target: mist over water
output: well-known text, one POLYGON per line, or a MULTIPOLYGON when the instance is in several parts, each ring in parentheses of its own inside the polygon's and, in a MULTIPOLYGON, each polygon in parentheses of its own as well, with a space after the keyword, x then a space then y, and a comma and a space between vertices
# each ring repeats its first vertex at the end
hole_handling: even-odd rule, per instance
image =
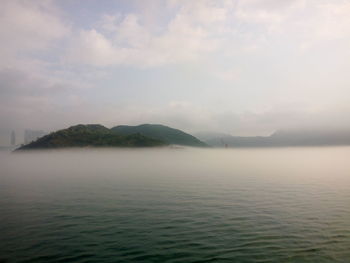
POLYGON ((247 149, 195 149, 191 148, 74 150, 15 153, 0 152, 0 261, 9 262, 346 262, 350 257, 350 164, 348 160, 350 147, 314 147, 310 148, 247 149))

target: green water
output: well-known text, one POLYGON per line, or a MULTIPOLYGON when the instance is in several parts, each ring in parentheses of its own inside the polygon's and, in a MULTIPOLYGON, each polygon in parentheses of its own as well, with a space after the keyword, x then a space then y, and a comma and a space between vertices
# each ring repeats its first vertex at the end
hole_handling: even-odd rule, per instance
POLYGON ((0 153, 0 262, 317 262, 350 262, 350 147, 330 148, 241 149, 233 150, 193 149, 111 150, 99 150, 40 152, 21 154, 0 153))

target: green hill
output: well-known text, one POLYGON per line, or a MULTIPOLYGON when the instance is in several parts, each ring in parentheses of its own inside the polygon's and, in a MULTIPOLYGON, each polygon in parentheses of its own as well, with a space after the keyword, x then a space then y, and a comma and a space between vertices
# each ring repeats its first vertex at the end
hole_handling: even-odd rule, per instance
POLYGON ((169 144, 182 145, 187 146, 206 147, 207 145, 195 137, 180 130, 171 128, 163 125, 155 124, 145 124, 137 126, 130 126, 122 125, 111 128, 111 130, 121 135, 128 135, 138 133, 151 138, 163 141, 169 144))
POLYGON ((101 125, 81 125, 81 124, 57 131, 42 137, 35 141, 21 147, 17 150, 38 149, 65 148, 70 147, 140 147, 163 146, 168 144, 163 141, 147 137, 138 133, 127 135, 120 135, 101 125))

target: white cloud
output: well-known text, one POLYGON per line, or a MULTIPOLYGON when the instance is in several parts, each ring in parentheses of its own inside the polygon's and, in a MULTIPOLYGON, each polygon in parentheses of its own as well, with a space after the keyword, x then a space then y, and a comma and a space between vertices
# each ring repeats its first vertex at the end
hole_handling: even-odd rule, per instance
POLYGON ((289 41, 296 46, 302 48, 309 47, 320 41, 349 37, 350 33, 349 3, 340 1, 331 2, 327 1, 303 0, 254 0, 190 1, 170 0, 168 6, 173 14, 171 18, 165 22, 161 26, 153 27, 145 23, 144 14, 140 13, 118 13, 114 15, 104 15, 94 28, 87 30, 81 30, 70 49, 65 59, 70 62, 99 66, 122 65, 130 65, 138 67, 149 67, 184 62, 197 61, 208 55, 216 53, 220 56, 233 54, 232 49, 238 51, 256 50, 272 45, 272 41, 289 41))
POLYGON ((241 73, 239 69, 235 68, 229 68, 231 69, 227 69, 221 70, 213 71, 214 75, 215 76, 221 80, 229 82, 231 82, 235 81, 239 79, 241 73))
POLYGON ((340 2, 321 2, 317 8, 318 14, 313 22, 312 28, 309 29, 314 31, 314 36, 323 39, 342 39, 350 36, 350 2, 346 1, 340 2))
POLYGON ((0 122, 3 127, 40 127, 44 128, 49 122, 53 123, 58 120, 53 117, 59 115, 58 112, 64 113, 66 107, 71 109, 78 106, 84 100, 81 96, 81 87, 63 80, 57 80, 43 76, 39 76, 31 73, 12 69, 4 69, 0 71, 0 122))
POLYGON ((69 55, 71 58, 79 60, 82 64, 92 64, 97 66, 102 65, 106 65, 115 63, 119 55, 121 61, 121 53, 114 49, 111 42, 105 37, 100 33, 95 30, 83 31, 81 31, 78 37, 79 40, 73 44, 72 49, 69 51, 69 55))
POLYGON ((1 58, 0 66, 4 66, 13 65, 15 61, 21 57, 26 52, 47 49, 56 43, 54 42, 69 34, 69 28, 63 24, 59 17, 58 12, 51 3, 51 1, 26 1, 15 0, 11 1, 1 1, 0 18, 0 35, 1 39, 0 54, 1 58))
POLYGON ((322 0, 311 0, 307 1, 303 0, 287 0, 283 1, 277 0, 238 0, 235 15, 238 21, 254 26, 257 33, 256 37, 260 35, 282 39, 283 37, 293 41, 295 44, 303 49, 310 48, 318 43, 333 40, 338 40, 350 37, 350 4, 348 1, 336 0, 332 1, 322 0))
POLYGON ((195 60, 205 53, 217 50, 220 40, 215 37, 222 34, 227 15, 227 11, 222 4, 218 6, 212 1, 201 2, 181 3, 172 19, 160 30, 155 30, 141 23, 142 18, 140 14, 126 14, 120 19, 120 14, 104 16, 94 29, 87 30, 83 30, 75 40, 73 45, 67 56, 67 60, 79 63, 83 63, 98 66, 106 66, 116 64, 133 65, 139 67, 144 67, 195 60))

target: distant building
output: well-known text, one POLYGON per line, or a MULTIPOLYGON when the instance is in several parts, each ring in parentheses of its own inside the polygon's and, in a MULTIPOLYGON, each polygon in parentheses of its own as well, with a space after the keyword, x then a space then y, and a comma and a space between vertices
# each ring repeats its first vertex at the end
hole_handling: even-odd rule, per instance
POLYGON ((26 131, 25 129, 24 138, 24 143, 27 144, 33 141, 34 141, 40 137, 41 137, 47 134, 47 133, 41 130, 31 130, 27 129, 26 131))
POLYGON ((12 131, 11 134, 11 144, 12 146, 16 145, 16 138, 15 131, 12 131))

